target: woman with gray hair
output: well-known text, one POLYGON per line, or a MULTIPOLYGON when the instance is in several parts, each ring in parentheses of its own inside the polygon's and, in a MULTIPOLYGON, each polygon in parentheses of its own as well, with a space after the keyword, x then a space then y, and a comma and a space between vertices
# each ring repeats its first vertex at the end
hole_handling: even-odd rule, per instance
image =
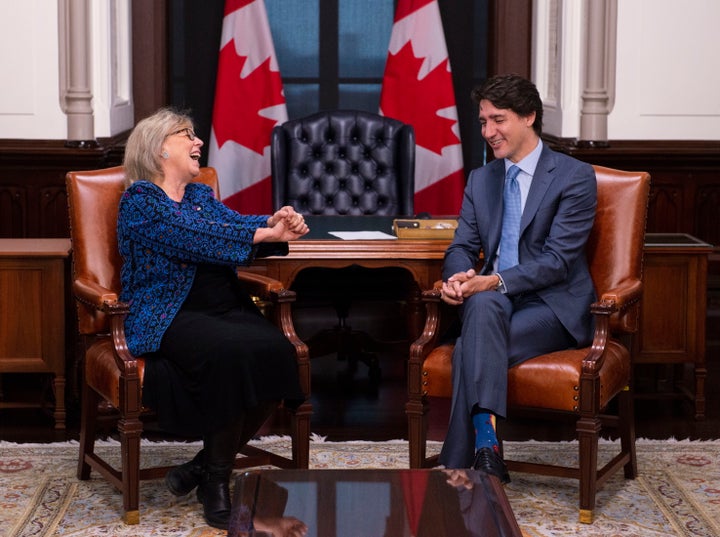
POLYGON ((207 522, 214 527, 227 528, 230 515, 229 479, 237 451, 254 435, 281 401, 292 407, 303 401, 293 347, 279 329, 262 315, 234 276, 236 267, 249 265, 258 254, 259 245, 287 252, 287 241, 294 240, 309 232, 303 217, 288 206, 270 215, 240 215, 215 198, 211 187, 192 180, 199 174, 202 140, 195 134, 191 117, 170 109, 162 109, 137 124, 127 141, 124 162, 128 185, 119 205, 118 238, 123 264, 121 272, 122 298, 131 305, 125 323, 128 347, 133 354, 145 357, 143 404, 157 412, 160 428, 173 434, 203 437, 203 448, 193 460, 171 470, 165 480, 172 494, 185 495, 197 488, 207 522))

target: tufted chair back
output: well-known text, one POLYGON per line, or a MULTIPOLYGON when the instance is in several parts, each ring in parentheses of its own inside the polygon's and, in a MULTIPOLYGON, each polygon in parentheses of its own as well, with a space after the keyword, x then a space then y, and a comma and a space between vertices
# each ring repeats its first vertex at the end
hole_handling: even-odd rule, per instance
POLYGON ((273 194, 273 210, 285 205, 292 205, 298 212, 308 215, 413 215, 415 156, 415 141, 413 127, 390 118, 366 112, 351 110, 334 110, 318 113, 277 126, 272 132, 271 151, 273 194))

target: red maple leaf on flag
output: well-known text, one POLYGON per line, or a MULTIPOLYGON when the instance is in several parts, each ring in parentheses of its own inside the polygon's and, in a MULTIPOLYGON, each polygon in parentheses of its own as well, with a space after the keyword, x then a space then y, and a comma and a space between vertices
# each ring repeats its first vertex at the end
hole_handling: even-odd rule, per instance
POLYGON ((264 148, 270 144, 271 131, 275 124, 275 120, 261 116, 259 112, 266 108, 285 103, 280 72, 270 70, 270 56, 244 78, 239 76, 248 56, 239 56, 235 49, 234 40, 230 40, 220 51, 217 83, 213 117, 213 127, 219 148, 227 141, 232 140, 262 155, 264 148))
POLYGON ((457 121, 437 115, 437 111, 455 105, 451 73, 448 70, 448 60, 446 59, 439 64, 420 81, 419 72, 424 60, 415 56, 412 47, 412 42, 408 41, 396 54, 389 54, 387 61, 382 93, 392 97, 389 103, 383 102, 383 114, 414 126, 417 145, 419 145, 440 155, 443 147, 460 143, 458 138, 451 129, 457 121))

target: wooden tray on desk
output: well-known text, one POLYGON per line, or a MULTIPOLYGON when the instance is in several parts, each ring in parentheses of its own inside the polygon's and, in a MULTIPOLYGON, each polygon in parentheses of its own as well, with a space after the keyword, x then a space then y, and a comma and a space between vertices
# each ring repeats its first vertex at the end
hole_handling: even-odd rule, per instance
POLYGON ((398 238, 407 239, 452 239, 458 224, 456 219, 395 219, 393 222, 393 228, 394 232, 398 238))

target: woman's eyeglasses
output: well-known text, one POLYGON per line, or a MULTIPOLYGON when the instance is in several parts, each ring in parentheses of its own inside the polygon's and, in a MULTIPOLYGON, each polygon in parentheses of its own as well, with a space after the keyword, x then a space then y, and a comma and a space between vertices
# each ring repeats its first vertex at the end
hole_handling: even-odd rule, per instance
POLYGON ((193 141, 196 139, 196 135, 192 128, 187 127, 178 130, 171 133, 170 134, 169 136, 171 136, 179 134, 183 134, 189 138, 189 140, 193 141))

